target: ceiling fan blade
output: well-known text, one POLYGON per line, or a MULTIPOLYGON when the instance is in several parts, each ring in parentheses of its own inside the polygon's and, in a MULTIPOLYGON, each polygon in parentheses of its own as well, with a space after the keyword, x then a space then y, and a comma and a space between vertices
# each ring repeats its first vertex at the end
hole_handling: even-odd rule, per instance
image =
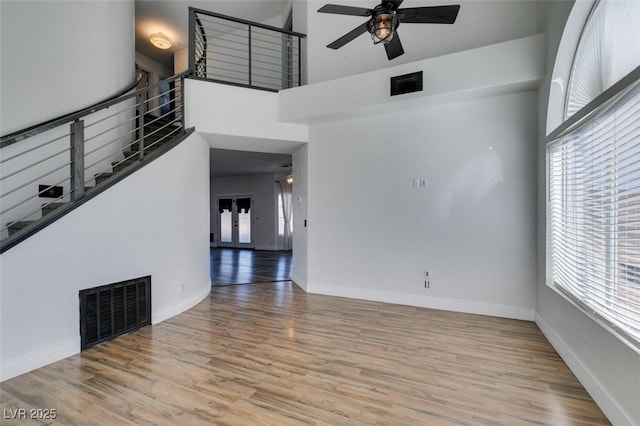
POLYGON ((375 12, 371 9, 349 6, 337 5, 331 4, 327 4, 319 9, 318 12, 325 13, 339 14, 357 16, 370 16, 375 12))
POLYGON ((357 27, 348 33, 344 35, 328 45, 327 44, 327 48, 338 49, 368 31, 368 21, 357 27))
POLYGON ((403 48, 397 30, 393 36, 393 37, 389 43, 384 44, 384 45, 388 59, 391 60, 395 58, 404 54, 404 50, 403 48))
POLYGON ((382 3, 382 4, 392 10, 396 11, 403 1, 404 0, 384 0, 382 3))
POLYGON ((414 8, 405 8, 397 10, 397 17, 401 23, 425 23, 448 24, 453 24, 457 17, 460 5, 451 5, 447 6, 418 7, 414 8))

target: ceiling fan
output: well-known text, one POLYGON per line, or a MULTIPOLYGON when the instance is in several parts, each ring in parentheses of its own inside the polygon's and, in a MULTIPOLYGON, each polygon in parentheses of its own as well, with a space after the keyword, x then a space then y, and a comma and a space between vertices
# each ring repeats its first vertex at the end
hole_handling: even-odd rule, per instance
POLYGON ((383 43, 389 61, 405 53, 397 32, 398 27, 400 23, 420 23, 453 24, 456 20, 460 5, 435 6, 407 8, 398 9, 403 0, 384 0, 372 9, 358 7, 328 4, 320 8, 317 12, 358 16, 370 16, 369 20, 326 46, 333 49, 338 49, 366 32, 371 34, 374 44, 383 43))

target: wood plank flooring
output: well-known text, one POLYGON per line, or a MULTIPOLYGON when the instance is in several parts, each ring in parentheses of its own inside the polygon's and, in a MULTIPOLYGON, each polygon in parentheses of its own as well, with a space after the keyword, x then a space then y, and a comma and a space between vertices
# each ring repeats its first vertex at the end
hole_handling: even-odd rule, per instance
POLYGON ((210 248, 210 273, 212 286, 243 284, 265 282, 283 281, 291 279, 292 256, 291 251, 263 251, 244 249, 220 248, 210 248))
MULTIPOLYGON (((306 294, 290 282, 212 288, 211 296, 189 311, 164 322, 118 338, 61 361, 0 384, 0 406, 4 413, 17 409, 57 409, 55 424, 266 425, 461 425, 493 424, 512 425, 597 425, 610 424, 534 323, 333 297, 306 294)), ((2 424, 40 424, 35 421, 2 419, 2 424)))

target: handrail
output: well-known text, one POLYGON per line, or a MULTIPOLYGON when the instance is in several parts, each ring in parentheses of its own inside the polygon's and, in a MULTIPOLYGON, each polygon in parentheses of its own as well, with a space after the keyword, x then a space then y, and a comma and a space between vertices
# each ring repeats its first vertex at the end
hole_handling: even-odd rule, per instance
POLYGON ((202 9, 190 7, 189 9, 195 12, 231 21, 237 22, 243 24, 270 30, 278 32, 289 35, 298 36, 296 37, 306 38, 306 35, 301 33, 285 30, 277 27, 259 23, 239 18, 233 17, 226 15, 213 12, 202 9))
POLYGON ((186 129, 184 111, 185 80, 191 73, 191 69, 146 87, 125 93, 74 113, 66 115, 6 137, 1 141, 6 144, 25 140, 3 159, 0 177, 2 188, 0 192, 3 208, 0 212, 0 253, 7 250, 96 195, 173 147, 189 135, 194 129, 186 129))
POLYGON ((0 149, 30 137, 46 131, 90 113, 97 111, 101 109, 101 105, 114 100, 129 92, 136 87, 142 78, 142 73, 140 67, 136 63, 136 75, 133 81, 124 88, 113 95, 92 105, 56 118, 50 119, 45 121, 11 133, 0 137, 0 149))

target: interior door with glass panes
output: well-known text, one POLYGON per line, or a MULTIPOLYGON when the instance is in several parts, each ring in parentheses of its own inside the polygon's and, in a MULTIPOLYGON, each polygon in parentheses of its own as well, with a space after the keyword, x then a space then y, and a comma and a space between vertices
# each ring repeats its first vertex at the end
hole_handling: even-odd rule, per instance
POLYGON ((249 248, 253 248, 252 235, 252 216, 253 198, 249 196, 230 196, 226 197, 217 197, 218 217, 218 247, 249 248))

